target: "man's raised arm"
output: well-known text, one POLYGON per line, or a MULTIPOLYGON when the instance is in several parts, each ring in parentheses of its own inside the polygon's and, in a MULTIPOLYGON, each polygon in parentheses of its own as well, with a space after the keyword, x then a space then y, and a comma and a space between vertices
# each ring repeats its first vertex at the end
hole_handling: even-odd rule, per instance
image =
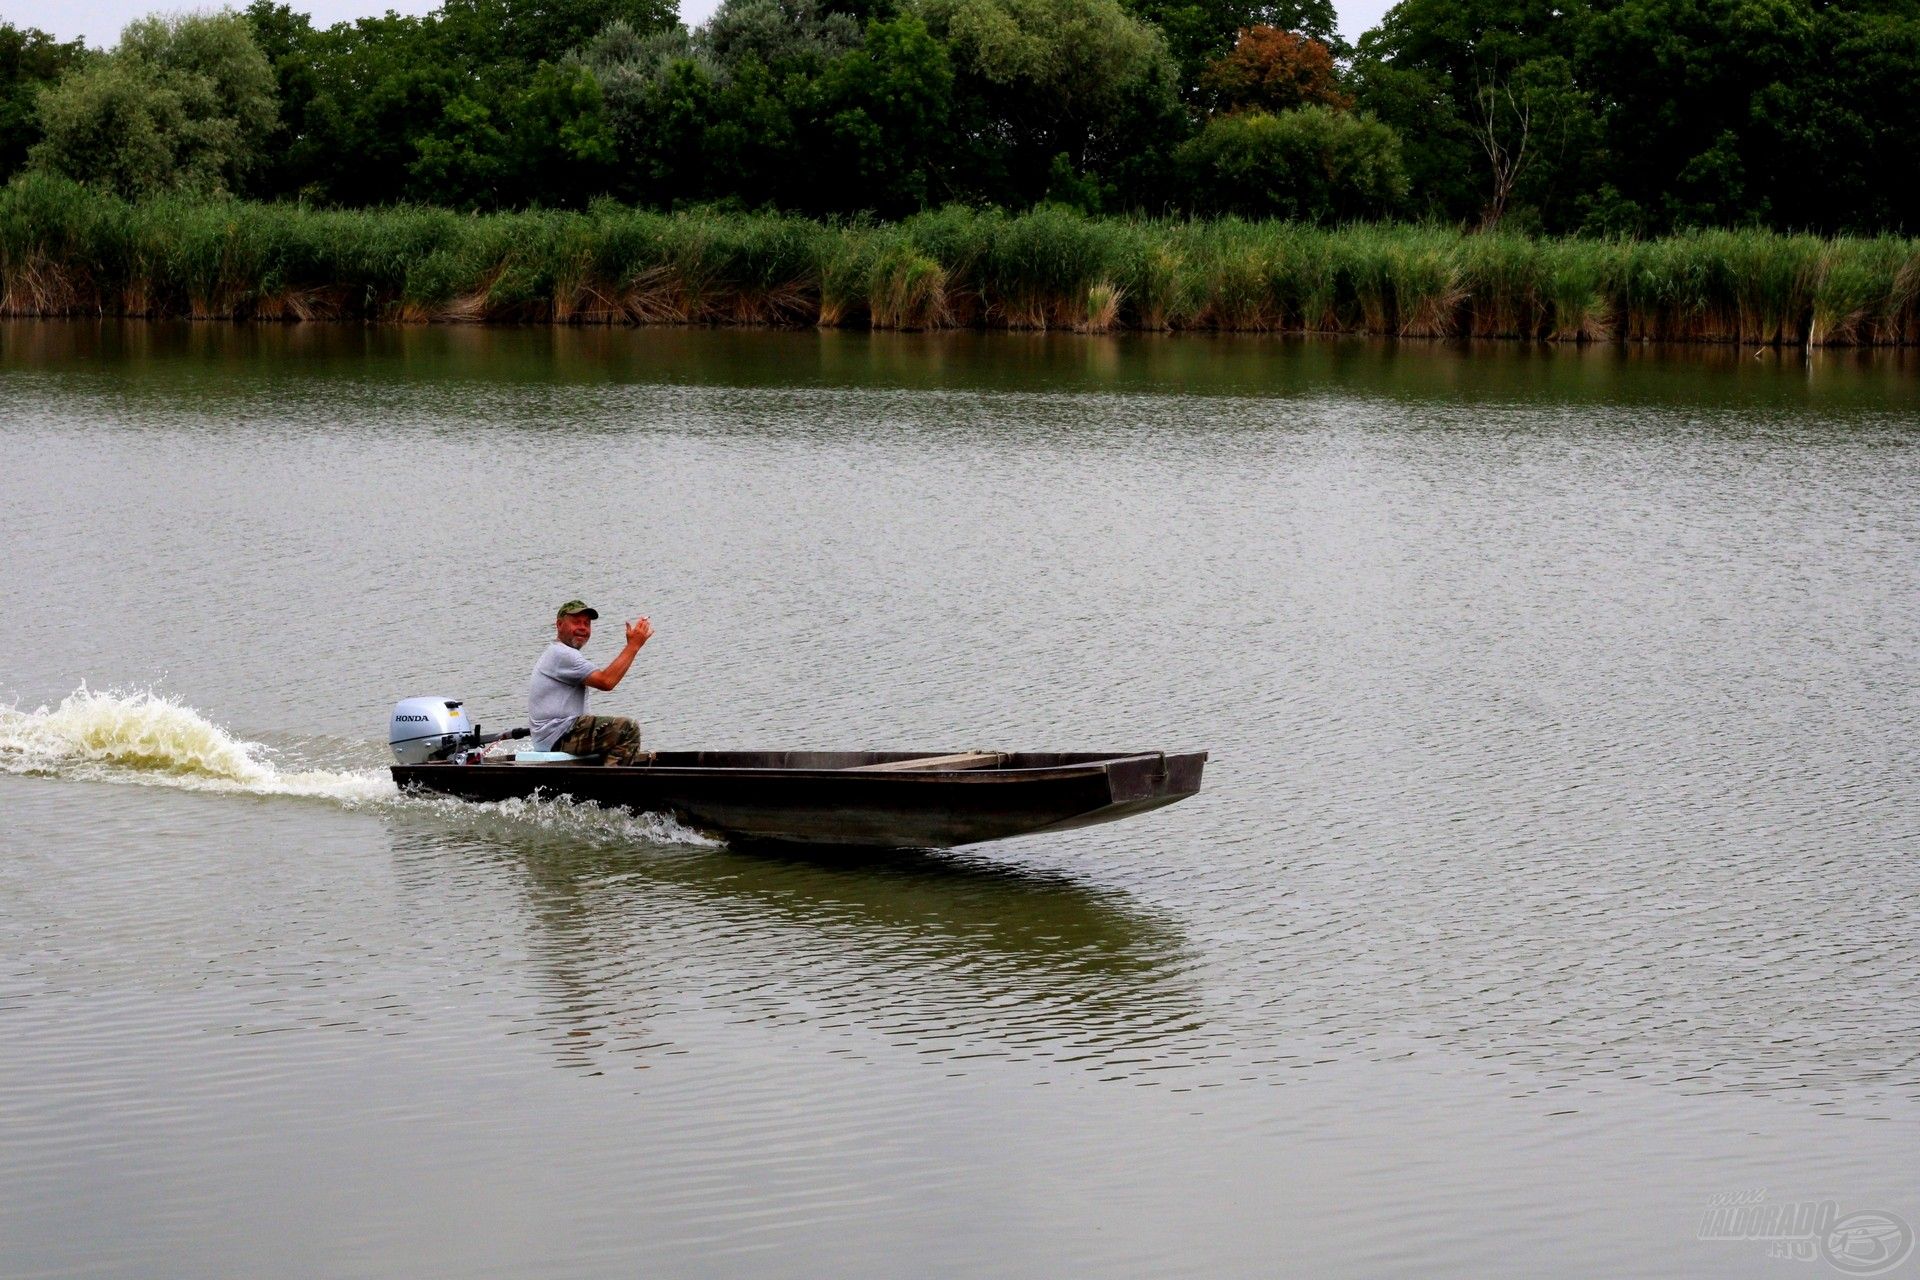
POLYGON ((650 638, 653 633, 649 620, 643 617, 625 627, 626 643, 620 652, 607 666, 588 675, 583 682, 588 687, 602 692, 613 690, 628 672, 639 650, 650 638))

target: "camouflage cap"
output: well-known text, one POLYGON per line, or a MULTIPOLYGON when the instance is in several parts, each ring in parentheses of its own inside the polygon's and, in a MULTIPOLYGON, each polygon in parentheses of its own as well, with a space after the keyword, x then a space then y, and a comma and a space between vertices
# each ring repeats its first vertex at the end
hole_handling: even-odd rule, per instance
POLYGON ((578 599, 572 599, 561 605, 557 611, 556 618, 579 614, 585 614, 590 620, 597 619, 599 615, 597 611, 578 599))

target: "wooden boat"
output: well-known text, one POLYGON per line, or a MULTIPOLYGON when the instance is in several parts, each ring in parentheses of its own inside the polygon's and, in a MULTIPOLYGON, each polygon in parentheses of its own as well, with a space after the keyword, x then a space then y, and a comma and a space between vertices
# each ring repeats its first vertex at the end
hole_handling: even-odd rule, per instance
POLYGON ((1110 822, 1173 803, 1199 792, 1206 753, 786 752, 660 752, 633 766, 612 766, 547 753, 396 764, 391 773, 399 786, 483 802, 553 795, 636 812, 671 813, 689 826, 742 841, 896 848, 949 847, 1110 822))

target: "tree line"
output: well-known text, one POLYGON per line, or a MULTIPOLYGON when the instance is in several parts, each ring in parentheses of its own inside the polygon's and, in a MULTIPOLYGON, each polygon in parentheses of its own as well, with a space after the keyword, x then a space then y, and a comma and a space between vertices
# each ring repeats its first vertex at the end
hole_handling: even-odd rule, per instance
POLYGON ((1392 218, 1556 234, 1643 235, 1711 225, 1857 234, 1920 229, 1920 170, 1908 159, 1920 122, 1920 0, 1403 0, 1352 46, 1338 35, 1329 0, 725 0, 707 23, 688 30, 665 0, 450 0, 426 17, 388 15, 320 28, 289 4, 255 0, 246 10, 138 20, 107 51, 0 24, 0 177, 40 169, 133 199, 170 192, 345 208, 422 204, 469 210, 584 207, 599 198, 660 210, 700 206, 890 220, 952 204, 1020 210, 1048 203, 1090 212, 1273 218, 1328 224, 1392 218))

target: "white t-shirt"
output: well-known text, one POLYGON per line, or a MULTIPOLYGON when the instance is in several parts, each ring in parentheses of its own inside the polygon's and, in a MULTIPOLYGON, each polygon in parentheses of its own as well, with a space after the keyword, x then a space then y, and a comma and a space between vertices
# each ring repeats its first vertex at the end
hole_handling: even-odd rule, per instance
POLYGON ((577 718, 586 712, 587 688, 583 681, 597 669, 577 649, 556 640, 542 653, 532 673, 529 691, 529 711, 531 735, 535 750, 548 750, 572 728, 577 718))

